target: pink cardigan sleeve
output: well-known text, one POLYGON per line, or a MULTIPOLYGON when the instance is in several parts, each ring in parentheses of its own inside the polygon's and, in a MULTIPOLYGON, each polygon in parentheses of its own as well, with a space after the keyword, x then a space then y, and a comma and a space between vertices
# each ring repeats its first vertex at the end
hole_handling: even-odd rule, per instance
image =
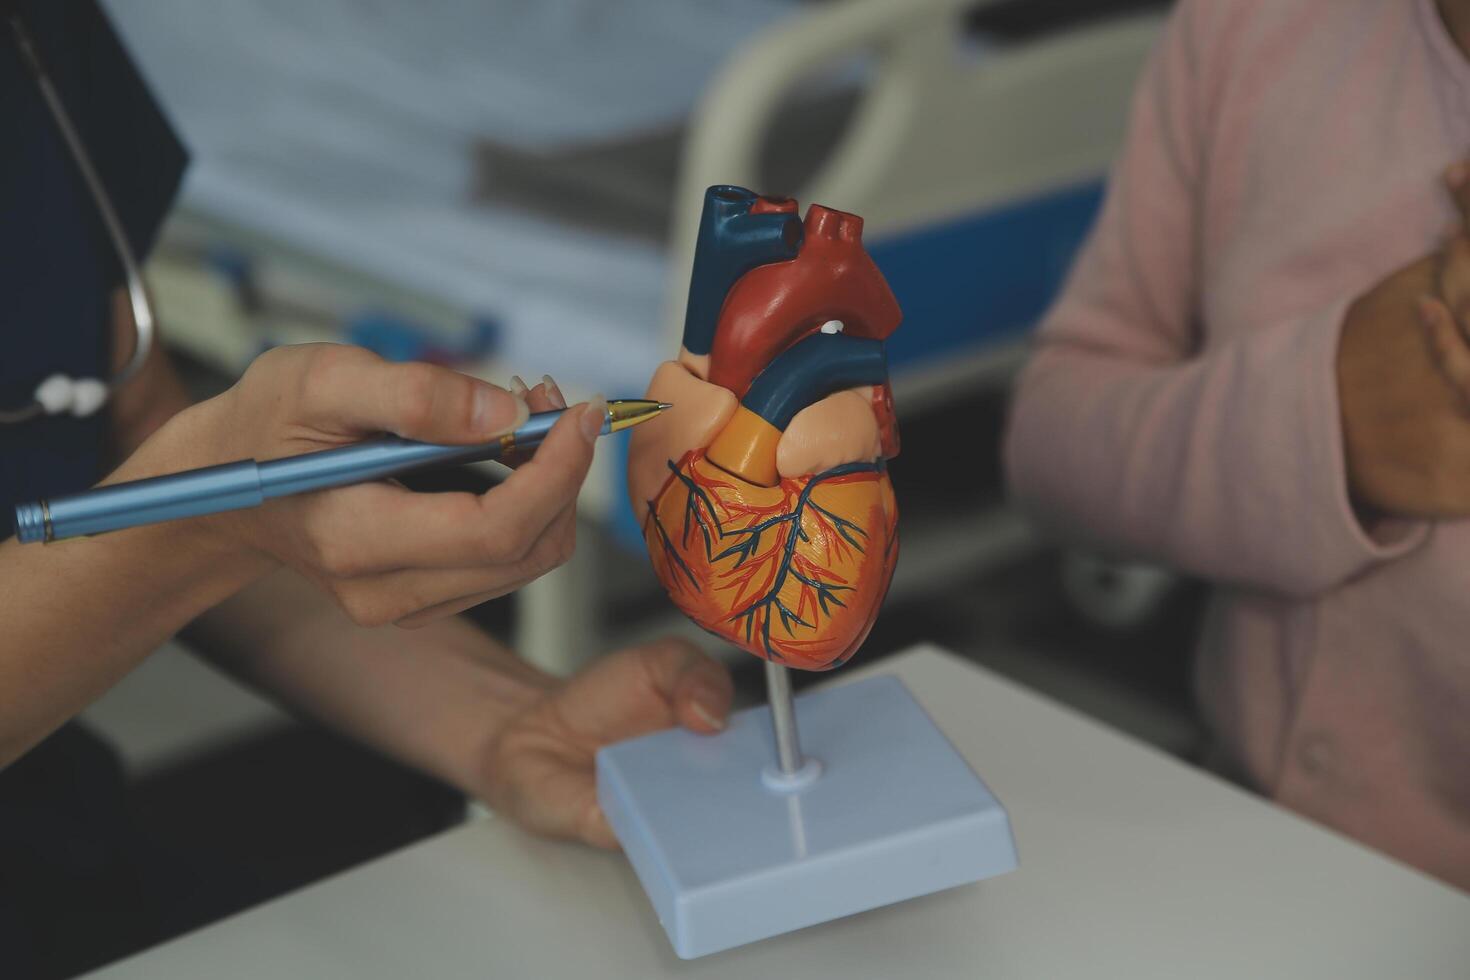
POLYGON ((1014 499, 1046 528, 1103 551, 1160 561, 1201 577, 1300 596, 1318 594, 1374 564, 1404 554, 1424 538, 1424 527, 1397 526, 1366 534, 1348 501, 1334 362, 1340 325, 1351 296, 1295 321, 1269 324, 1200 352, 1198 228, 1208 96, 1194 38, 1203 37, 1199 19, 1214 1, 1181 0, 1138 85, 1126 145, 1113 173, 1099 222, 1039 335, 1037 350, 1021 377, 1011 411, 1005 449, 1007 476, 1014 499))

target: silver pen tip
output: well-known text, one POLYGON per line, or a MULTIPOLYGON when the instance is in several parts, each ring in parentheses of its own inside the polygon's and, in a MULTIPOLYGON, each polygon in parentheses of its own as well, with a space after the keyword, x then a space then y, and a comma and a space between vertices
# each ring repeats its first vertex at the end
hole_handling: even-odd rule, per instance
POLYGON ((673 403, 662 403, 661 401, 658 405, 658 410, 661 411, 667 410, 673 407, 673 403))

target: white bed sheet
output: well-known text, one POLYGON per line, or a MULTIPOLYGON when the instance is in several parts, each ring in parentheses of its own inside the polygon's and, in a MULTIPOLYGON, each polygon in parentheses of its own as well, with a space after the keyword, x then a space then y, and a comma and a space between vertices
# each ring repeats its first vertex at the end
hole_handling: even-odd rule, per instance
POLYGON ((546 149, 664 126, 686 115, 719 63, 739 44, 793 11, 793 0, 293 0, 104 0, 104 4, 190 149, 193 162, 182 193, 184 205, 404 287, 501 320, 507 328, 503 359, 532 372, 550 371, 577 384, 618 392, 642 388, 651 366, 664 356, 658 324, 666 271, 663 250, 643 240, 573 228, 507 208, 467 205, 473 140, 486 137, 525 149, 546 149))

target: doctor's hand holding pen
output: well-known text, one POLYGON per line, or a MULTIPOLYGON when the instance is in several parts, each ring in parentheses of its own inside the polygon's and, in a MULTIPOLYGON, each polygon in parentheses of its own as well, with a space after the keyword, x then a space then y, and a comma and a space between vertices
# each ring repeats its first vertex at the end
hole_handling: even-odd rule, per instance
MULTIPOLYGON (((566 680, 543 673, 454 612, 514 589, 566 560, 574 545, 576 496, 590 463, 597 434, 627 424, 598 400, 563 412, 532 453, 516 452, 511 478, 485 494, 414 494, 390 482, 372 482, 280 497, 258 507, 155 523, 43 545, 0 543, 0 768, 13 760, 118 679, 174 633, 226 671, 329 726, 487 802, 532 832, 606 847, 617 845, 597 804, 592 760, 601 745, 675 725, 706 734, 723 728, 734 691, 725 668, 686 641, 666 639, 614 651, 566 680), (412 631, 374 628, 387 623, 421 627, 412 631)), ((277 349, 259 357, 235 388, 191 407, 161 352, 117 407, 118 445, 136 450, 105 482, 109 485, 241 459, 302 458, 386 432, 425 443, 483 445, 538 414, 567 408, 554 381, 507 391, 438 366, 388 363, 359 348, 320 345, 277 349)))
MULTIPOLYGON (((377 481, 269 501, 265 506, 222 514, 198 522, 197 534, 221 555, 221 564, 255 568, 283 563, 318 585, 359 625, 419 625, 514 590, 565 562, 575 546, 576 495, 589 469, 603 413, 600 403, 575 407, 561 418, 542 444, 505 482, 486 493, 413 493, 393 482, 377 481)), ((273 349, 260 357, 232 389, 173 418, 109 482, 208 465, 242 459, 269 460, 343 446, 382 432, 433 444, 487 443, 525 423, 530 412, 523 384, 514 393, 434 364, 391 364, 362 348, 325 344, 273 349)), ((555 384, 537 394, 545 401, 537 410, 567 408, 555 384)))

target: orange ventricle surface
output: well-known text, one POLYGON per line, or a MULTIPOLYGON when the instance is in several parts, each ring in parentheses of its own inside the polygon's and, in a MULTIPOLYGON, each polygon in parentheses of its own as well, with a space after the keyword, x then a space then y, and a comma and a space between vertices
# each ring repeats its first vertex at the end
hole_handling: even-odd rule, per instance
POLYGON ((676 463, 645 517, 644 534, 656 573, 679 608, 704 628, 760 656, 801 669, 820 670, 838 666, 854 652, 869 632, 897 559, 897 509, 891 483, 882 463, 856 463, 767 487, 750 484, 712 464, 701 449, 687 453, 676 463))

